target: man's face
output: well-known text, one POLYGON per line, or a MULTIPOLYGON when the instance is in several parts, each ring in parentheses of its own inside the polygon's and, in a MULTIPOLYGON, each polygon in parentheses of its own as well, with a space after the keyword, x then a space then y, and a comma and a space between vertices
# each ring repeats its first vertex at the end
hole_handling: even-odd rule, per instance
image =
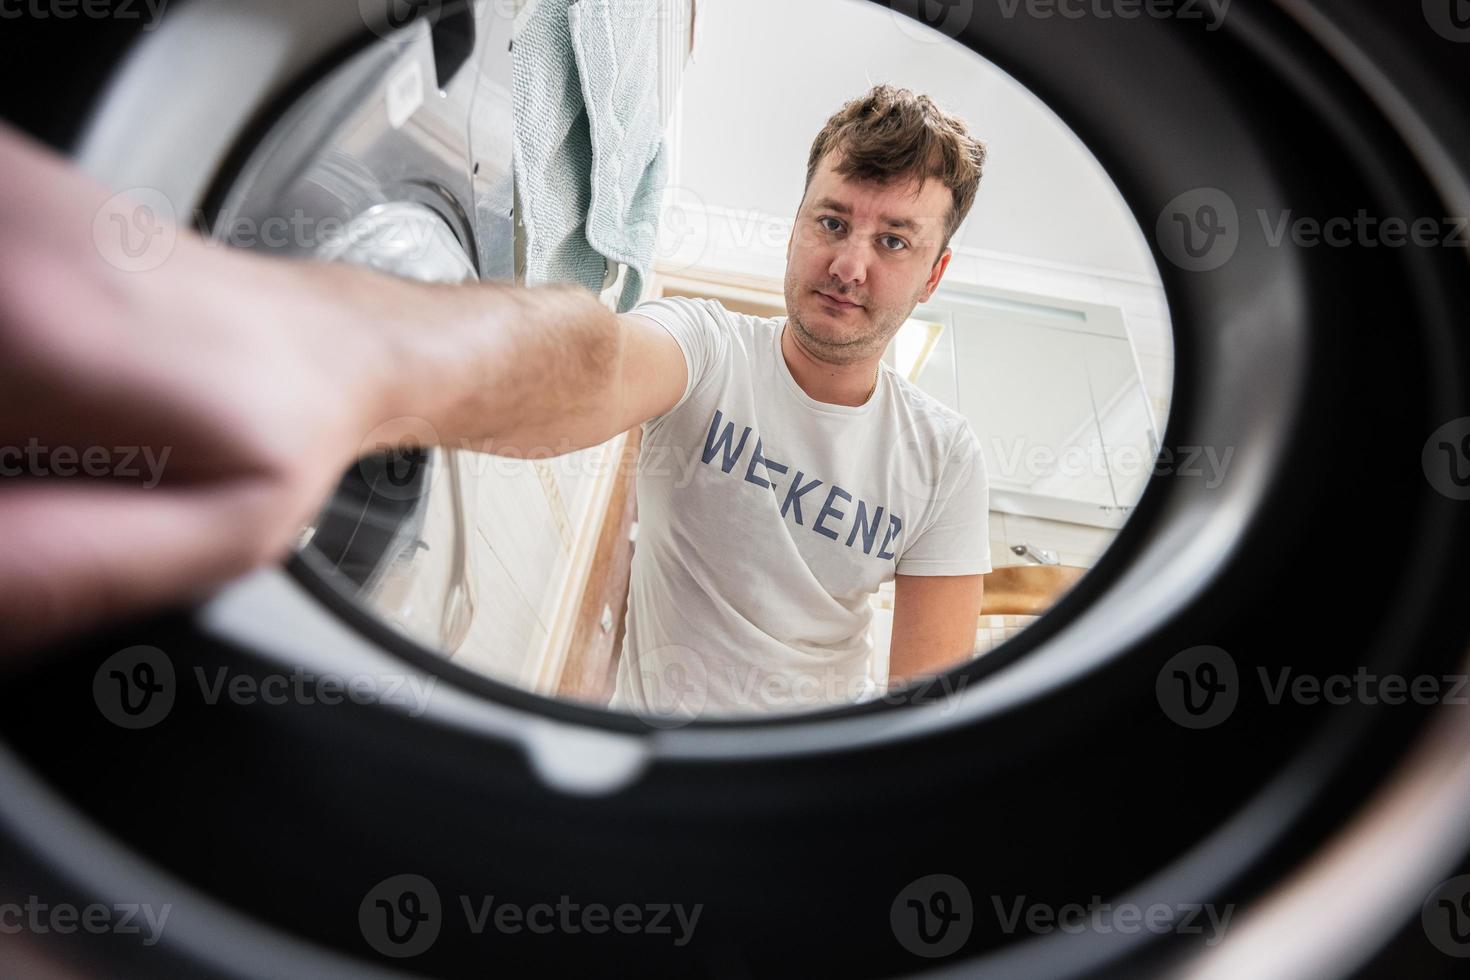
POLYGON ((831 364, 851 363, 880 354, 917 305, 928 300, 940 281, 952 253, 948 248, 939 256, 945 220, 953 201, 950 190, 933 178, 920 185, 912 178, 886 185, 850 181, 834 172, 830 152, 820 163, 800 207, 790 241, 784 288, 788 318, 806 348, 831 364))

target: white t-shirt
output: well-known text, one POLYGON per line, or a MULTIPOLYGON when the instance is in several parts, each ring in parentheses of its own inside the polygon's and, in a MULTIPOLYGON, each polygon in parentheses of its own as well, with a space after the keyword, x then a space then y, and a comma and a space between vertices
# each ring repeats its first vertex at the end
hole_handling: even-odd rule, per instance
POLYGON ((980 445, 964 416, 940 403, 883 363, 875 393, 860 407, 829 404, 811 398, 792 377, 779 345, 787 317, 763 318, 731 312, 714 300, 668 297, 642 303, 632 311, 662 325, 679 343, 689 368, 686 391, 671 410, 644 423, 636 477, 638 519, 622 652, 611 707, 653 720, 792 712, 867 700, 882 694, 887 678, 874 676, 869 596, 895 575, 966 575, 991 571, 988 526, 989 486, 980 445))

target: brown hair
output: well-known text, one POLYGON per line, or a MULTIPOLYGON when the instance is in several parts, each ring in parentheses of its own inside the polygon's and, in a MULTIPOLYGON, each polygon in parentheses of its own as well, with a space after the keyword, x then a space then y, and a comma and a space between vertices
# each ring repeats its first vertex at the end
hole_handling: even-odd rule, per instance
POLYGON ((840 154, 833 170, 842 177, 885 184, 903 177, 938 178, 952 191, 953 204, 946 220, 944 240, 935 258, 936 263, 974 203, 986 156, 986 143, 971 136, 963 120, 939 108, 928 96, 881 83, 859 98, 850 101, 828 120, 811 147, 806 180, 808 189, 825 154, 840 154))

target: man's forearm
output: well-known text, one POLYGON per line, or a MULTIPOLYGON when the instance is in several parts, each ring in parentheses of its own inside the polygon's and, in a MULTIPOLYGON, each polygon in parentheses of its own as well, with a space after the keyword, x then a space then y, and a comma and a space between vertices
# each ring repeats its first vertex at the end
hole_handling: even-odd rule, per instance
POLYGON ((561 454, 606 440, 621 343, 618 318, 582 287, 569 284, 522 287, 507 283, 427 284, 345 264, 285 260, 229 249, 182 229, 168 260, 146 273, 127 272, 103 261, 92 239, 93 224, 111 191, 0 123, 0 163, 15 179, 0 191, 0 282, 38 298, 37 306, 52 305, 62 297, 42 280, 71 283, 67 295, 98 294, 115 308, 196 333, 206 319, 300 363, 284 366, 280 383, 321 388, 319 411, 341 416, 376 439, 418 440, 428 432, 441 444, 517 456, 561 454))
POLYGON ((374 438, 394 442, 423 440, 426 432, 442 445, 520 457, 546 457, 604 442, 620 353, 620 329, 616 316, 581 286, 562 284, 528 287, 492 282, 457 285, 418 283, 355 267, 307 262, 291 264, 303 288, 336 300, 340 343, 362 348, 355 363, 369 365, 371 382, 361 389, 374 438))
POLYGON ((161 228, 144 207, 90 178, 56 153, 0 122, 0 312, 0 447, 37 447, 30 463, 0 473, 0 613, 8 649, 35 646, 112 619, 206 596, 222 583, 289 554, 350 463, 380 441, 416 440, 522 455, 565 452, 609 437, 619 418, 621 321, 578 286, 426 285, 347 266, 277 259, 208 243, 184 229, 161 228), (140 266, 128 248, 142 228, 150 262, 140 266), (160 461, 143 483, 134 460, 160 461))

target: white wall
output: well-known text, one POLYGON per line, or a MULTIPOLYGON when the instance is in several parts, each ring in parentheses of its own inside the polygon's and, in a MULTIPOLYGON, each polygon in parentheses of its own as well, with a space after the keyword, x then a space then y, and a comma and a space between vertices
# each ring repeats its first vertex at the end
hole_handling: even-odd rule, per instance
POLYGON ((753 208, 790 219, 800 203, 809 146, 829 115, 879 81, 919 90, 967 121, 972 133, 987 142, 989 159, 975 207, 955 238, 959 245, 1062 264, 1116 272, 1153 281, 1157 279, 1141 233, 1115 188, 1088 151, 1042 102, 996 67, 945 36, 925 29, 868 0, 699 0, 695 52, 684 76, 680 183, 711 204, 753 208))

